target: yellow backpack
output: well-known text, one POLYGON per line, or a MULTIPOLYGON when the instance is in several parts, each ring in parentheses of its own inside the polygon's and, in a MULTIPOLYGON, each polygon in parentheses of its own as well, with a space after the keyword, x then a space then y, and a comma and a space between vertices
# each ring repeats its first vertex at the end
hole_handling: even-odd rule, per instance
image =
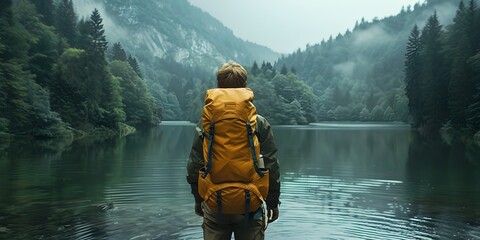
POLYGON ((256 109, 252 102, 254 96, 252 90, 248 88, 220 88, 207 90, 202 117, 202 122, 205 132, 203 144, 204 166, 200 171, 199 178, 199 194, 212 210, 217 213, 219 217, 223 214, 246 214, 257 211, 267 197, 269 184, 268 169, 258 167, 260 151, 259 141, 255 134, 256 124, 256 109))

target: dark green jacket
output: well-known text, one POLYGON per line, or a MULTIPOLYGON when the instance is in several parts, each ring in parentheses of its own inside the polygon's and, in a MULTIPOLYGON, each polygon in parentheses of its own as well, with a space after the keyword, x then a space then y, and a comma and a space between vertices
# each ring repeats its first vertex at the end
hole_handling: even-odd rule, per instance
MULTIPOLYGON (((280 187, 280 175, 279 166, 277 158, 277 148, 274 139, 273 133, 270 125, 264 117, 257 115, 257 127, 256 132, 260 145, 260 153, 263 155, 265 167, 269 169, 269 192, 266 201, 268 208, 275 208, 279 205, 280 187)), ((199 170, 204 167, 203 148, 203 129, 200 121, 196 127, 196 133, 194 137, 191 151, 189 157, 187 168, 188 172, 187 181, 191 185, 192 193, 195 198, 195 202, 199 203, 203 201, 198 192, 198 182, 199 170)))

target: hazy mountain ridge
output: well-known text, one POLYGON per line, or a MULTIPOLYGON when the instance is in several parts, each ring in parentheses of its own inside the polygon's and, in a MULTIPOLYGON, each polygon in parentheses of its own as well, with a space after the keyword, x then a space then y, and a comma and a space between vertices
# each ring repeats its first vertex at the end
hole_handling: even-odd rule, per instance
POLYGON ((267 48, 235 37, 232 31, 224 26, 220 22, 198 8, 191 5, 185 0, 168 1, 164 0, 158 1, 146 0, 142 1, 102 0, 75 0, 76 8, 80 15, 88 15, 93 8, 98 8, 103 15, 106 27, 106 34, 110 42, 121 42, 129 53, 139 58, 140 62, 151 63, 157 58, 169 58, 186 66, 197 66, 211 69, 230 59, 234 59, 242 63, 250 65, 254 61, 273 61, 281 55, 267 48))
MULTIPOLYGON (((422 28, 428 18, 436 11, 442 25, 446 26, 452 23, 459 0, 431 0, 425 5, 415 5, 415 9, 410 11, 405 10, 397 15, 388 17, 380 20, 376 19, 370 22, 357 22, 357 26, 352 31, 348 30, 345 34, 340 34, 334 38, 309 46, 303 51, 298 51, 278 61, 277 67, 279 70, 281 64, 295 67, 299 76, 305 78, 306 81, 313 80, 310 75, 317 75, 309 73, 309 70, 324 76, 325 72, 315 70, 315 66, 311 67, 312 61, 305 65, 299 62, 298 59, 311 57, 307 55, 321 56, 327 51, 348 46, 347 50, 332 59, 328 59, 328 64, 332 64, 333 72, 337 72, 336 77, 343 75, 349 76, 348 71, 340 71, 347 68, 353 64, 372 64, 366 60, 372 56, 379 57, 384 57, 396 49, 400 49, 404 52, 395 56, 398 60, 403 61, 406 44, 409 34, 415 24, 422 28)), ((316 61, 322 64, 327 61, 316 61)))
POLYGON ((442 25, 446 26, 451 24, 460 0, 430 0, 422 4, 417 4, 410 8, 405 8, 396 15, 379 20, 375 19, 369 22, 363 20, 358 22, 352 31, 348 30, 344 33, 314 45, 308 46, 304 51, 300 50, 278 60, 275 66, 278 70, 283 66, 295 69, 298 76, 313 88, 314 92, 320 99, 320 108, 327 112, 332 111, 331 116, 335 112, 341 112, 346 108, 352 110, 351 114, 356 114, 363 109, 370 114, 377 108, 377 112, 384 112, 387 108, 391 108, 395 114, 395 119, 401 119, 406 120, 408 99, 406 99, 404 92, 404 65, 407 39, 414 25, 423 28, 427 19, 436 12, 442 25))

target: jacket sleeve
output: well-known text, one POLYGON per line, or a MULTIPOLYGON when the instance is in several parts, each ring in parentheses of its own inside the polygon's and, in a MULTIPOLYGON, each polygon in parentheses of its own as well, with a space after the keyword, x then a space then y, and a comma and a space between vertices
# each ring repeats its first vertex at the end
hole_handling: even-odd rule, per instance
POLYGON ((197 124, 195 134, 193 140, 192 147, 190 152, 188 161, 187 166, 188 175, 187 176, 187 181, 191 187, 191 192, 193 195, 196 203, 200 203, 203 201, 198 192, 198 182, 199 170, 204 166, 203 153, 203 130, 201 125, 201 121, 197 124))
POLYGON ((266 201, 268 208, 276 208, 280 202, 279 200, 280 192, 280 172, 279 165, 277 157, 277 150, 272 129, 269 123, 263 116, 257 115, 257 134, 260 144, 260 151, 264 159, 265 167, 269 169, 269 192, 266 201))

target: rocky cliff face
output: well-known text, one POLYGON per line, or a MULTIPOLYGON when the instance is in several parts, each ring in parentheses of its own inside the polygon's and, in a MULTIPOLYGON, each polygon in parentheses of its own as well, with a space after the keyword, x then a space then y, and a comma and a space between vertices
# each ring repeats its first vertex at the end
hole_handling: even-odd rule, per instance
POLYGON ((223 26, 220 22, 198 8, 191 5, 185 0, 144 0, 140 1, 130 0, 74 0, 76 9, 80 16, 88 17, 94 8, 98 8, 103 17, 107 37, 109 42, 121 42, 127 51, 138 58, 142 62, 147 64, 154 62, 156 58, 171 59, 186 66, 195 66, 211 69, 226 61, 231 59, 250 66, 255 61, 259 62, 266 61, 274 62, 280 55, 265 47, 242 40, 234 36, 231 30, 223 26))

